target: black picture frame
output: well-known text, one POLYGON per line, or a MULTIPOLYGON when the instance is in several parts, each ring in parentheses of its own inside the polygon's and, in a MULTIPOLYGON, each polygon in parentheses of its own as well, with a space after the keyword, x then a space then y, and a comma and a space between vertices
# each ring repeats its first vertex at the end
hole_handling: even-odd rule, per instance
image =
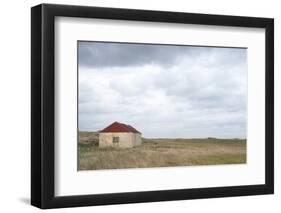
POLYGON ((70 207, 114 204, 148 202, 221 197, 269 194, 274 193, 274 20, 270 18, 264 18, 233 16, 201 14, 172 12, 140 10, 79 6, 56 5, 50 4, 42 4, 31 8, 31 204, 37 207, 45 209, 50 208, 70 207), (208 188, 186 189, 152 191, 121 193, 63 196, 56 197, 54 194, 55 184, 54 158, 55 110, 54 59, 54 52, 55 48, 54 39, 54 21, 57 16, 69 17, 94 18, 137 21, 171 23, 245 27, 258 28, 264 28, 266 33, 265 63, 265 98, 266 102, 265 111, 265 184, 257 185, 229 186, 208 188))

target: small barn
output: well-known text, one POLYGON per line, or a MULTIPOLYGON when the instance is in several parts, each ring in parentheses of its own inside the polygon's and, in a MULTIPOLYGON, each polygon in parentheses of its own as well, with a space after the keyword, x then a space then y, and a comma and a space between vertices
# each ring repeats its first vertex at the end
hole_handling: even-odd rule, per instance
POLYGON ((115 147, 128 148, 136 146, 141 145, 142 141, 141 137, 141 133, 133 127, 129 125, 117 122, 115 122, 110 125, 99 132, 99 147, 115 147))

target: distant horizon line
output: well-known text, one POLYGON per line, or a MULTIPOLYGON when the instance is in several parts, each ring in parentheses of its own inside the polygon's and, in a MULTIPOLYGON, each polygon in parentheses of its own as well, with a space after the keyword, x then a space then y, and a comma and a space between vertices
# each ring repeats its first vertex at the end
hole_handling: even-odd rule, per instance
MULTIPOLYGON (((226 139, 247 140, 247 138, 233 137, 228 137, 230 138, 224 137, 216 137, 212 136, 204 137, 143 137, 142 135, 142 138, 149 139, 219 139, 221 140, 226 139)), ((99 133, 99 131, 90 131, 86 130, 86 131, 84 130, 80 131, 78 130, 79 133, 82 132, 99 133)))

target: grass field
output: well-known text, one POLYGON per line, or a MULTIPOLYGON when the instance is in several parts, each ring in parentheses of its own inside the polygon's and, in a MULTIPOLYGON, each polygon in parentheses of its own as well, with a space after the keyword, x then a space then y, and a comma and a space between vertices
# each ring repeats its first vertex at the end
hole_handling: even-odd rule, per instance
POLYGON ((246 163, 246 140, 234 139, 218 139, 214 138, 202 139, 171 139, 167 138, 163 139, 151 139, 143 138, 143 142, 141 146, 132 148, 121 149, 115 148, 98 148, 98 134, 93 132, 79 132, 78 157, 78 170, 116 169, 125 168, 136 168, 159 167, 185 166, 200 165, 234 164, 246 163))

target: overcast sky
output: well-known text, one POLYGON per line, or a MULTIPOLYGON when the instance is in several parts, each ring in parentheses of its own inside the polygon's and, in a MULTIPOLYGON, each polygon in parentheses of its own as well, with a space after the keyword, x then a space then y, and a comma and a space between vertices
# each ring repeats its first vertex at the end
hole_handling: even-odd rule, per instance
POLYGON ((92 42, 79 42, 78 48, 79 58, 78 64, 79 80, 79 131, 96 131, 104 128, 115 121, 132 125, 142 133, 143 137, 198 138, 210 137, 229 138, 246 138, 247 94, 247 50, 240 48, 224 48, 160 45, 92 42))

